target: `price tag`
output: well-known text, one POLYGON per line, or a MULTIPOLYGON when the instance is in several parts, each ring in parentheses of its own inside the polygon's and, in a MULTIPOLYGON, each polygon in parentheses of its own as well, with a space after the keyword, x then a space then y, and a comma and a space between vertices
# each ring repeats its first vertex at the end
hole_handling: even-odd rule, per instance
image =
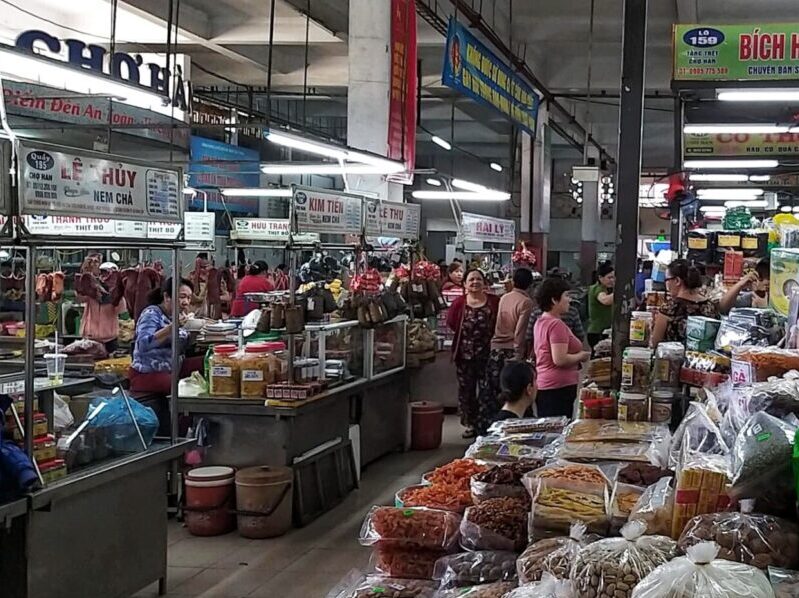
POLYGON ((746 361, 732 360, 731 365, 731 376, 734 386, 750 386, 754 381, 754 371, 751 363, 746 361))

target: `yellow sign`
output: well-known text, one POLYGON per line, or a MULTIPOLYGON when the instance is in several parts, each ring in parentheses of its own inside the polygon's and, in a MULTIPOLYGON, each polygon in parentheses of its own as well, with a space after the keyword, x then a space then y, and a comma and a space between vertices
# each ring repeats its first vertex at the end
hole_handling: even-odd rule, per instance
POLYGON ((793 133, 769 134, 752 134, 739 133, 735 134, 685 134, 684 139, 684 156, 753 156, 762 157, 799 155, 799 134, 793 133))

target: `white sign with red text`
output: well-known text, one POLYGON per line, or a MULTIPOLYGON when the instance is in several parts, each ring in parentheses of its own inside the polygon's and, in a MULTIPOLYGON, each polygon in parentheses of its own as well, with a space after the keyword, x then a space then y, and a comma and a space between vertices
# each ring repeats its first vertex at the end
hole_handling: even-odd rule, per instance
POLYGON ((489 242, 507 244, 515 244, 516 240, 516 230, 514 221, 489 217, 487 216, 462 212, 461 226, 462 226, 463 241, 474 241, 489 242))

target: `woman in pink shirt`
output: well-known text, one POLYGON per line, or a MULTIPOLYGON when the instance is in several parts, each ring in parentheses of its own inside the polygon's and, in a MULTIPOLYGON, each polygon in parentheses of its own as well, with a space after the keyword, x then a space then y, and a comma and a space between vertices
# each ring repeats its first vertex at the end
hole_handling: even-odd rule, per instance
POLYGON ((545 279, 539 287, 538 296, 539 305, 544 313, 535 323, 534 332, 534 354, 536 366, 537 392, 536 404, 538 417, 557 416, 572 417, 574 404, 576 398, 580 364, 589 359, 590 353, 583 350, 583 344, 560 318, 569 311, 570 299, 568 294, 569 284, 560 277, 545 279))

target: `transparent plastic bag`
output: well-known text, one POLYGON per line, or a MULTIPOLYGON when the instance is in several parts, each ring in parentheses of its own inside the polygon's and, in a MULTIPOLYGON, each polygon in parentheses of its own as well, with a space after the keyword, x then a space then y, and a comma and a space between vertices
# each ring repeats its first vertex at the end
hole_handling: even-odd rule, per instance
POLYGON ((467 587, 455 588, 440 590, 435 594, 434 598, 461 598, 465 597, 472 598, 503 598, 505 595, 516 587, 515 582, 495 582, 493 583, 483 584, 467 587))
POLYGON ((541 580, 528 584, 519 587, 506 594, 504 598, 574 598, 574 593, 572 583, 567 579, 559 579, 545 572, 541 580))
POLYGON ((687 556, 677 558, 658 567, 637 584, 631 598, 772 598, 773 594, 769 581, 759 569, 751 566, 716 558, 720 546, 712 542, 702 542, 687 549, 687 556))
POLYGON ((375 506, 367 513, 360 532, 360 543, 365 546, 377 544, 384 546, 414 547, 432 549, 448 550, 457 545, 461 518, 458 514, 448 511, 423 508, 404 508, 381 506, 375 506))
POLYGON ((674 491, 672 487, 672 477, 664 477, 654 484, 647 487, 630 513, 629 517, 630 521, 640 520, 646 524, 648 534, 670 536, 671 534, 674 499, 674 491))
POLYGON ((568 579, 574 559, 578 551, 584 546, 599 539, 599 535, 587 534, 585 525, 579 523, 571 525, 570 536, 542 539, 529 546, 518 558, 516 562, 517 571, 520 584, 526 584, 538 581, 549 575, 557 579, 568 579))
POLYGON ((617 482, 614 486, 610 503, 611 507, 611 527, 613 531, 617 531, 628 521, 630 513, 637 503, 644 491, 641 487, 617 482))
POLYGON ((775 598, 796 598, 799 594, 799 571, 795 571, 791 570, 774 567, 768 567, 768 575, 774 592, 775 598))
POLYGON ((657 567, 670 560, 676 555, 676 543, 668 537, 643 535, 646 527, 641 521, 627 523, 621 530, 622 538, 610 538, 587 545, 578 552, 572 570, 571 578, 574 585, 576 598, 596 598, 602 596, 614 596, 614 598, 629 598, 635 585, 657 567))
POLYGON ((732 513, 714 513, 697 516, 690 520, 683 530, 678 542, 680 549, 685 551, 690 547, 701 542, 714 541, 720 546, 718 557, 765 569, 770 566, 786 568, 795 568, 799 563, 799 527, 794 523, 769 515, 730 512, 732 513))
POLYGON ((370 563, 375 572, 391 577, 432 580, 435 564, 447 552, 440 550, 393 545, 376 545, 372 553, 370 563))
POLYGON ((509 497, 527 497, 527 493, 521 481, 524 474, 540 467, 543 463, 538 464, 526 462, 506 464, 492 466, 486 471, 472 476, 470 484, 471 490, 471 496, 475 504, 490 498, 509 497))
POLYGON ((513 581, 517 578, 516 567, 516 553, 507 551, 473 551, 444 556, 436 562, 433 573, 433 579, 439 581, 441 589, 469 586, 500 581, 513 581))
POLYGON ((520 551, 527 545, 528 533, 529 512, 526 501, 517 498, 504 497, 485 500, 477 505, 467 508, 460 527, 461 537, 461 545, 468 550, 485 550, 520 551))
POLYGON ((371 574, 367 575, 357 570, 352 570, 327 594, 327 598, 432 598, 437 588, 436 584, 432 581, 426 580, 397 578, 371 574))
POLYGON ((528 461, 544 462, 549 454, 545 449, 514 442, 498 436, 480 436, 468 448, 465 454, 467 458, 494 463, 528 461))
POLYGON ((527 418, 504 420, 495 422, 490 426, 488 430, 490 434, 496 434, 502 436, 510 434, 525 434, 541 432, 545 432, 560 433, 566 426, 569 422, 569 418, 562 416, 555 417, 527 418))
POLYGON ((683 420, 671 440, 668 467, 675 470, 683 465, 685 461, 693 454, 727 455, 730 449, 724 439, 718 424, 721 417, 712 406, 696 402, 692 402, 683 420))

